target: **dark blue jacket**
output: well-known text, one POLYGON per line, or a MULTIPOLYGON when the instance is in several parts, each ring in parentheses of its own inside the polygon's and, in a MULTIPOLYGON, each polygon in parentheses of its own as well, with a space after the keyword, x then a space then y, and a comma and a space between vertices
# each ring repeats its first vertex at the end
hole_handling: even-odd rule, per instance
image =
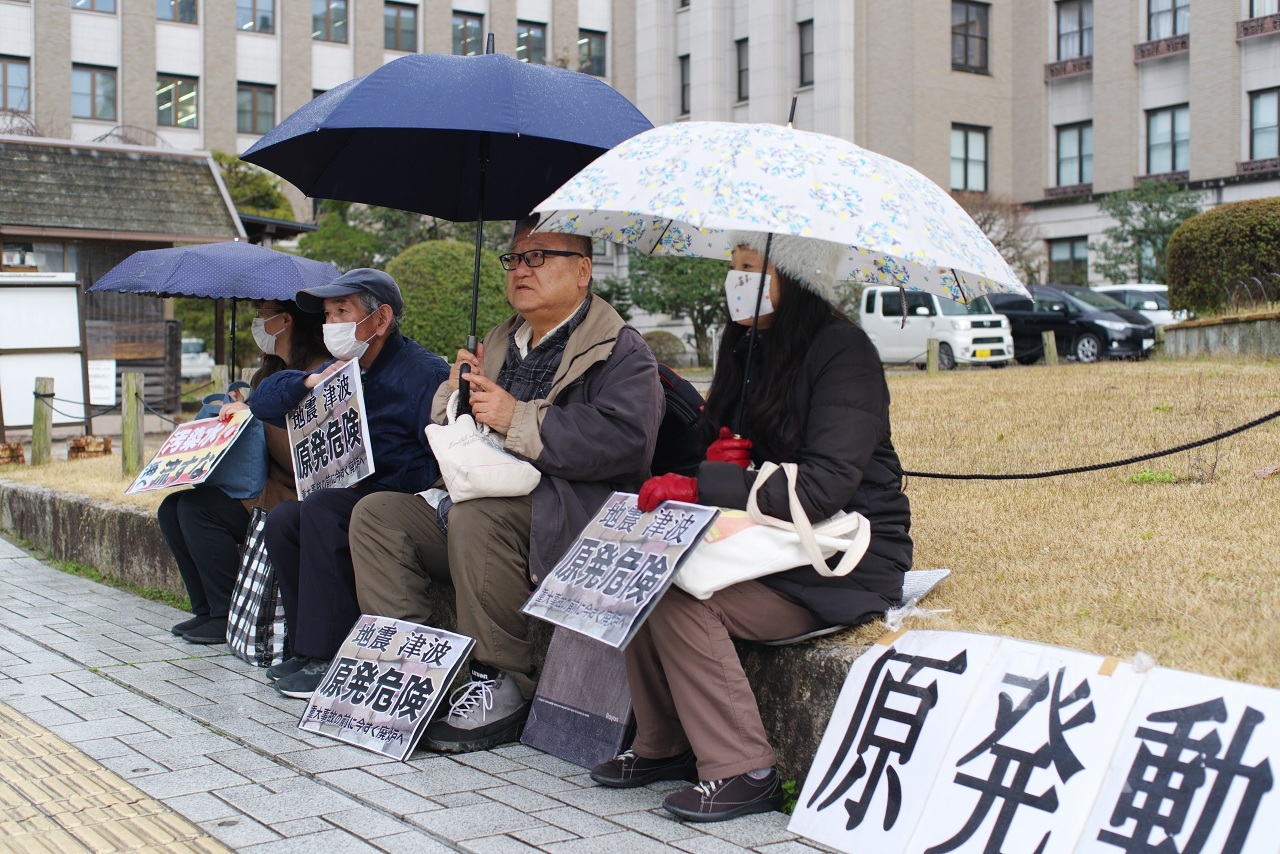
MULTIPOLYGON (((431 423, 431 404, 436 390, 448 377, 450 366, 439 356, 427 350, 412 340, 397 334, 388 339, 372 365, 361 376, 375 470, 374 475, 357 485, 362 489, 415 493, 429 488, 439 477, 439 470, 426 439, 425 426, 431 423)), ((252 396, 250 406, 252 413, 267 423, 284 428, 286 416, 312 391, 303 384, 308 372, 283 369, 264 379, 252 396)))

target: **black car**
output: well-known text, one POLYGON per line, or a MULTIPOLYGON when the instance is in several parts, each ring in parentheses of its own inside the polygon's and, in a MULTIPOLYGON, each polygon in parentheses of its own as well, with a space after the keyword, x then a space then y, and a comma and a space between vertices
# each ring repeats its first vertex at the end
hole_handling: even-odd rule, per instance
POLYGON ((1043 356, 1042 332, 1053 331, 1059 353, 1081 362, 1093 362, 1101 358, 1146 358, 1154 345, 1155 335, 1154 326, 1147 318, 1111 297, 1078 286, 1036 285, 1028 288, 1032 299, 1010 294, 990 294, 979 297, 969 304, 972 312, 1004 314, 1010 322, 1016 358, 1020 364, 1031 364, 1043 356))

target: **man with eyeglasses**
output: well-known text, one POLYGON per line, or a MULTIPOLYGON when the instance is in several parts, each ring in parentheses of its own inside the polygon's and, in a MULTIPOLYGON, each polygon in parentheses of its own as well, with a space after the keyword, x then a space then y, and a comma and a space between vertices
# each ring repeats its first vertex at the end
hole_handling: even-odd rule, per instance
POLYGON ((460 365, 470 365, 470 405, 476 421, 501 435, 507 450, 531 462, 543 476, 531 495, 512 498, 480 498, 452 505, 444 498, 435 509, 420 497, 381 493, 360 501, 350 527, 359 603, 364 612, 429 624, 427 589, 432 580, 453 582, 457 595, 458 631, 476 639, 469 682, 455 692, 448 715, 429 724, 423 742, 434 750, 453 753, 485 749, 519 739, 536 685, 526 619, 520 610, 533 586, 550 570, 611 492, 636 489, 647 474, 663 412, 664 400, 655 358, 643 340, 603 299, 591 293, 591 241, 583 236, 535 232, 536 216, 517 222, 511 251, 499 258, 507 272, 507 298, 517 314, 490 331, 476 355, 463 350, 435 396, 433 418, 443 423, 448 397, 458 388, 460 365))

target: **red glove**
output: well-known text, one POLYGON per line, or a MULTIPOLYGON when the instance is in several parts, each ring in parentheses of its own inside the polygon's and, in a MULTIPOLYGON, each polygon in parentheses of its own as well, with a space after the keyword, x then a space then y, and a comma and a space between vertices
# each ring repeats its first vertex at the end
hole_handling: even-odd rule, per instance
POLYGON ((648 479, 640 489, 638 501, 639 508, 644 512, 652 512, 662 501, 673 500, 694 503, 698 500, 697 478, 668 473, 648 479))
POLYGON ((727 462, 735 464, 744 469, 748 468, 751 462, 750 454, 753 444, 750 439, 742 438, 735 438, 729 427, 721 427, 718 439, 709 446, 706 456, 708 462, 727 462))

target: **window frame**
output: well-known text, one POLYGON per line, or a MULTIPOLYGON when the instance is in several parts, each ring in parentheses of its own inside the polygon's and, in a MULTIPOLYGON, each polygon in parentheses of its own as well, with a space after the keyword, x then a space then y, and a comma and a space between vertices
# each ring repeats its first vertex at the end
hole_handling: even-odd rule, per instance
POLYGON ((199 80, 195 77, 162 73, 157 73, 157 127, 162 127, 180 129, 197 129, 199 125, 199 80), (191 93, 196 102, 193 114, 193 120, 191 124, 180 124, 177 119, 178 115, 178 103, 181 99, 181 92, 176 88, 182 84, 191 84, 191 93), (171 114, 174 118, 173 122, 167 124, 160 121, 160 113, 161 107, 159 99, 162 85, 166 82, 175 87, 176 95, 170 102, 171 114))
POLYGON ((6 55, 0 55, 0 109, 11 109, 16 113, 29 114, 31 110, 31 80, 30 71, 31 61, 29 57, 22 57, 6 55), (24 87, 26 107, 20 109, 10 104, 8 99, 10 67, 20 65, 24 68, 26 81, 24 87))
POLYGON ((517 40, 516 57, 519 61, 537 65, 546 65, 546 47, 547 23, 528 20, 517 20, 517 31, 516 36, 517 40), (522 60, 518 54, 523 48, 528 54, 531 44, 521 48, 520 43, 521 38, 530 35, 535 28, 541 31, 541 49, 540 60, 536 62, 528 56, 522 60))
POLYGON ((198 25, 198 5, 197 0, 156 0, 156 20, 191 25, 198 25), (184 19, 178 16, 178 12, 185 4, 190 10, 190 20, 184 19), (161 7, 167 7, 173 13, 173 17, 162 17, 161 12, 161 7))
POLYGON ((275 13, 275 0, 237 0, 236 7, 237 21, 236 32, 252 32, 274 35, 275 13), (239 22, 242 9, 247 4, 250 16, 251 28, 242 27, 239 22), (261 10, 264 6, 270 10, 268 28, 264 29, 259 27, 259 21, 261 17, 261 10))
POLYGON ((1093 120, 1084 121, 1056 126, 1056 187, 1066 187, 1092 183, 1093 175, 1093 120), (1063 136, 1074 132, 1076 136, 1076 176, 1078 180, 1063 181, 1063 136), (1084 143, 1086 129, 1088 133, 1088 151, 1086 156, 1084 143), (1088 179, 1085 178, 1085 162, 1087 156, 1088 163, 1088 179))
POLYGON ((72 110, 71 114, 73 119, 110 122, 117 122, 119 113, 119 91, 118 68, 77 63, 72 65, 72 110), (89 95, 91 107, 91 115, 76 115, 75 110, 75 77, 77 72, 90 73, 90 86, 89 95), (98 114, 98 75, 109 75, 113 82, 112 113, 108 118, 98 114))
POLYGON ((594 76, 603 78, 608 76, 608 55, 607 32, 603 31, 579 28, 578 33, 578 71, 594 76), (598 57, 592 47, 597 43, 600 49, 598 57), (584 48, 587 52, 584 62, 584 48))
POLYGON ((82 11, 93 12, 103 14, 117 14, 118 10, 118 5, 117 0, 71 0, 71 7, 73 11, 82 11), (108 8, 98 8, 102 6, 110 7, 108 8), (79 3, 85 5, 77 5, 79 3))
POLYGON ((1154 41, 1189 33, 1190 19, 1190 0, 1148 0, 1148 41, 1154 41), (1170 31, 1162 35, 1157 35, 1156 21, 1167 15, 1170 20, 1170 31), (1185 21, 1183 29, 1179 29, 1179 10, 1185 11, 1185 21), (1156 10, 1157 3, 1161 4, 1162 8, 1156 10), (1168 9, 1163 8, 1164 3, 1168 3, 1168 9))
POLYGON ((1189 171, 1190 137, 1190 123, 1189 104, 1183 103, 1146 111, 1147 126, 1146 145, 1146 175, 1157 175, 1189 171), (1170 150, 1169 156, 1170 168, 1158 171, 1152 171, 1153 138, 1152 127, 1157 116, 1166 113, 1170 114, 1170 136, 1168 143, 1170 150), (1177 121, 1180 114, 1186 117, 1186 137, 1179 148, 1177 121), (1181 165, 1178 157, 1179 151, 1183 154, 1181 165))
POLYGON ((811 18, 803 21, 797 22, 799 55, 798 82, 799 87, 813 86, 815 81, 814 66, 814 20, 811 18))
POLYGON ((981 0, 952 0, 951 49, 952 58, 951 65, 952 70, 968 73, 990 74, 990 4, 981 0), (972 52, 970 48, 970 42, 978 42, 981 46, 981 61, 977 64, 968 62, 972 52), (965 9, 965 20, 960 25, 955 22, 956 11, 960 8, 965 9), (961 39, 963 46, 961 63, 956 61, 957 38, 961 39), (976 35, 970 33, 969 28, 975 24, 979 25, 980 34, 976 35), (981 12, 975 18, 970 15, 981 12))
POLYGON ((736 85, 737 103, 749 101, 750 95, 750 64, 749 55, 750 51, 749 38, 735 39, 736 85))
POLYGON ((677 57, 678 63, 678 76, 679 94, 678 117, 686 117, 690 115, 691 101, 691 77, 690 54, 684 54, 677 57))
POLYGON ((1092 12, 1093 0, 1057 0, 1056 6, 1057 32, 1057 61, 1089 57, 1093 55, 1093 16, 1092 12), (1076 29, 1064 34, 1070 36, 1074 36, 1078 45, 1078 52, 1071 54, 1064 52, 1063 12, 1075 8, 1075 21, 1076 29), (1087 28, 1084 13, 1087 7, 1089 11, 1087 28))
POLYGON ((1259 160, 1280 158, 1280 86, 1266 89, 1249 92, 1249 160, 1259 160), (1272 153, 1260 155, 1257 149, 1257 136, 1259 129, 1256 123, 1257 104, 1259 100, 1266 96, 1271 96, 1275 102, 1273 109, 1276 119, 1276 124, 1261 129, 1264 130, 1270 129, 1275 140, 1272 153))
POLYGON ((952 153, 950 157, 952 172, 952 185, 950 189, 954 192, 978 192, 985 193, 989 191, 990 152, 990 127, 956 123, 952 123, 951 128, 951 134, 948 141, 954 142, 954 133, 959 132, 963 133, 964 151, 962 158, 964 179, 964 186, 958 187, 954 186, 954 169, 956 157, 952 153), (970 164, 975 161, 970 152, 969 145, 971 137, 974 132, 980 134, 983 140, 982 179, 982 188, 976 188, 969 186, 970 164))
POLYGON ((349 0, 312 0, 312 27, 311 40, 316 41, 321 41, 339 44, 348 44, 350 36, 350 15, 351 9, 349 0), (342 38, 334 38, 334 31, 338 24, 335 20, 333 5, 338 3, 342 4, 342 19, 340 23, 343 31, 342 38), (317 20, 322 17, 316 13, 317 4, 323 4, 324 11, 323 16, 324 26, 319 30, 316 26, 317 20))
POLYGON ((483 54, 485 49, 484 38, 484 16, 476 13, 457 11, 452 11, 451 16, 451 47, 452 55, 459 56, 471 56, 483 54), (468 25, 474 23, 475 42, 476 46, 474 52, 466 52, 473 39, 470 36, 472 28, 468 25), (460 26, 465 37, 460 41, 456 38, 460 26), (460 44, 463 48, 463 52, 457 51, 460 44))
POLYGON ((389 50, 407 53, 416 53, 418 48, 418 6, 414 4, 388 1, 384 2, 384 13, 383 18, 384 28, 384 50, 389 50), (412 22, 408 32, 412 42, 408 47, 402 46, 402 37, 405 33, 403 21, 406 15, 411 16, 412 22), (388 30, 388 19, 394 15, 394 27, 388 30), (394 44, 387 44, 387 36, 394 34, 394 44))
POLYGON ((1280 13, 1280 3, 1275 2, 1275 0, 1250 0, 1250 18, 1267 17, 1280 13), (1258 11, 1258 6, 1260 2, 1265 2, 1269 6, 1275 6, 1271 11, 1258 11))
POLYGON ((1049 284, 1076 284, 1087 287, 1089 268, 1089 251, 1087 235, 1046 240, 1046 259, 1048 264, 1047 275, 1049 284), (1054 247, 1067 245, 1068 257, 1064 260, 1054 261, 1053 256, 1054 247), (1069 278, 1064 278, 1055 275, 1055 269, 1060 269, 1065 264, 1069 278), (1077 255, 1077 248, 1084 250, 1082 256, 1077 255))
POLYGON ((278 87, 268 84, 260 84, 237 81, 237 133, 247 135, 262 135, 268 132, 278 124, 277 113, 278 102, 276 96, 278 87), (260 112, 257 97, 262 94, 270 94, 272 101, 271 111, 272 117, 272 125, 264 129, 260 129, 257 122, 260 112), (253 95, 252 107, 249 113, 252 118, 251 129, 244 129, 239 122, 240 115, 239 102, 240 95, 246 91, 253 95))

